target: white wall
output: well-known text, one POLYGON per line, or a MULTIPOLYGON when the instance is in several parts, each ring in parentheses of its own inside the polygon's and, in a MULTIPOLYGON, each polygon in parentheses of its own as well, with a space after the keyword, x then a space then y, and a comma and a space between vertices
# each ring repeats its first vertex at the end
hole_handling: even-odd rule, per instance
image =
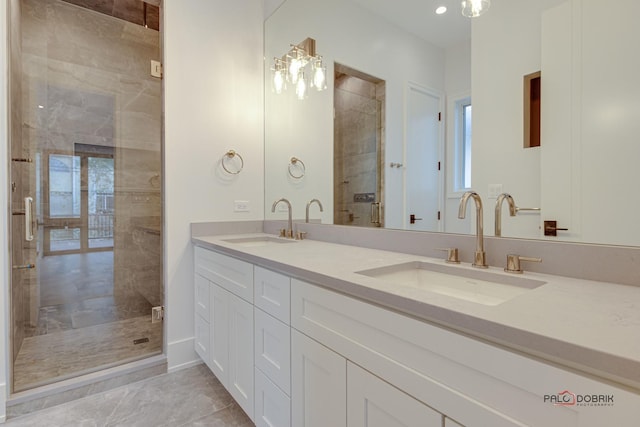
POLYGON ((263 186, 263 88, 262 84, 263 12, 261 0, 165 0, 164 22, 165 88, 165 275, 167 302, 167 334, 169 365, 170 369, 195 360, 193 341, 194 332, 193 317, 193 252, 190 241, 190 223, 198 221, 247 220, 263 220, 264 195, 263 186), (236 150, 244 159, 244 170, 232 177, 221 171, 220 160, 229 149, 236 150), (233 213, 233 200, 249 200, 251 212, 233 213))
POLYGON ((580 58, 579 76, 582 90, 574 107, 574 115, 580 117, 579 122, 574 124, 573 129, 579 126, 580 186, 573 191, 581 191, 580 207, 576 212, 581 223, 581 241, 640 246, 640 228, 638 220, 640 201, 638 194, 640 147, 638 140, 640 133, 640 87, 638 83, 638 70, 640 66, 640 57, 638 53, 640 2, 633 0, 615 0, 603 8, 602 3, 594 0, 580 0, 582 19, 574 24, 581 28, 581 39, 573 46, 580 58))
POLYGON ((385 192, 386 227, 400 228, 403 224, 403 170, 389 167, 389 162, 404 162, 404 97, 406 85, 409 81, 444 93, 444 52, 352 3, 335 0, 323 1, 321 7, 313 0, 287 0, 265 23, 266 83, 270 86, 270 70, 275 56, 279 57, 286 53, 290 44, 296 44, 308 37, 315 38, 317 51, 327 61, 329 89, 323 92, 311 92, 305 101, 294 100, 292 88, 280 96, 270 93, 266 95, 265 138, 266 151, 265 200, 268 219, 284 219, 287 215, 281 212, 271 213, 271 203, 282 196, 291 200, 296 218, 303 218, 306 204, 313 197, 319 198, 325 206, 322 221, 332 223, 333 203, 333 62, 338 62, 386 81, 385 192), (291 155, 301 158, 307 166, 307 174, 303 180, 297 182, 287 177, 287 165, 291 155))
MULTIPOLYGON (((488 199, 488 184, 502 184, 502 189, 513 196, 517 205, 523 207, 540 207, 540 148, 523 149, 523 76, 541 70, 541 3, 522 0, 492 2, 491 11, 472 21, 473 144, 472 149, 472 187, 481 195, 484 205, 484 226, 486 234, 493 234, 495 199, 488 199)), ((514 236, 536 238, 539 234, 538 224, 540 215, 519 213, 517 217, 510 217, 503 206, 502 222, 503 236, 514 236)), ((468 215, 476 215, 468 211, 468 215)))
POLYGON ((448 48, 445 52, 445 63, 446 119, 446 140, 445 169, 446 179, 444 215, 444 232, 469 234, 471 230, 470 225, 473 219, 469 214, 464 220, 458 219, 458 213, 459 199, 463 192, 454 189, 456 124, 455 115, 455 101, 461 99, 472 96, 471 87, 471 40, 448 48))

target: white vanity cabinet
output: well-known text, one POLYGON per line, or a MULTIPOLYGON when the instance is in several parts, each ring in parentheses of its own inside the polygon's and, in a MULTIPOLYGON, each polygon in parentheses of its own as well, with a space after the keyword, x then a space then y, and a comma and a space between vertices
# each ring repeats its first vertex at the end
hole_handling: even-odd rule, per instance
POLYGON ((195 349, 257 426, 282 427, 330 426, 335 427, 411 426, 458 427, 488 426, 497 427, 536 426, 598 427, 604 425, 636 425, 640 417, 640 397, 627 389, 588 377, 409 316, 218 253, 197 247, 195 270, 195 349), (611 396, 611 405, 554 405, 550 398, 564 392, 580 396, 611 396))
POLYGON ((195 343, 196 351, 249 417, 253 419, 254 403, 254 363, 253 356, 254 332, 253 293, 253 265, 246 262, 211 251, 195 247, 195 326, 196 330, 195 343))

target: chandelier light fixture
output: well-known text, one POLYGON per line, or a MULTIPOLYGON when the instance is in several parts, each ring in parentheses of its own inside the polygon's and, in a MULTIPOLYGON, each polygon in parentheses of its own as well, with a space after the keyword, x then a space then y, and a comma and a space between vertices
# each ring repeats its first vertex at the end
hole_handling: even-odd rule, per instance
POLYGON ((280 94, 287 89, 287 83, 294 87, 297 99, 304 100, 307 96, 309 87, 321 91, 327 89, 326 78, 326 67, 323 62, 322 57, 316 53, 315 46, 315 40, 311 38, 307 38, 299 44, 290 46, 290 50, 280 58, 274 58, 274 64, 271 69, 272 73, 272 86, 273 90, 276 94, 280 94))
POLYGON ((462 14, 466 17, 473 18, 481 15, 489 9, 490 5, 490 0, 462 0, 462 14))

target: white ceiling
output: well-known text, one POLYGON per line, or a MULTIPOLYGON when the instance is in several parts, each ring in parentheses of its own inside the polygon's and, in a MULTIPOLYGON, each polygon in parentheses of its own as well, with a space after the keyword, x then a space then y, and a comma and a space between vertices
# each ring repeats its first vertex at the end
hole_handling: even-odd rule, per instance
POLYGON ((389 21, 426 40, 437 46, 444 48, 456 45, 470 39, 471 35, 471 20, 461 15, 461 0, 351 0, 385 18, 389 21), (447 6, 447 12, 442 15, 435 15, 435 9, 440 6, 447 6))
MULTIPOLYGON (((451 47, 470 39, 471 35, 471 19, 461 15, 461 0, 350 0, 383 17, 387 20, 424 39, 441 48, 451 47), (446 6, 448 10, 444 15, 435 15, 435 9, 439 6, 446 6)), ((273 13, 284 0, 264 0, 265 19, 273 13)), ((535 4, 542 10, 555 6, 568 0, 535 0, 535 4)), ((502 1, 513 1, 511 0, 493 0, 492 8, 502 1)))
MULTIPOLYGON (((437 46, 444 48, 455 45, 469 39, 471 32, 471 19, 461 16, 461 0, 351 0, 361 6, 383 17, 392 23, 428 41, 437 46), (435 15, 435 8, 444 5, 449 9, 444 15, 435 15)), ((284 0, 263 0, 264 6, 265 20, 273 13, 284 0)))

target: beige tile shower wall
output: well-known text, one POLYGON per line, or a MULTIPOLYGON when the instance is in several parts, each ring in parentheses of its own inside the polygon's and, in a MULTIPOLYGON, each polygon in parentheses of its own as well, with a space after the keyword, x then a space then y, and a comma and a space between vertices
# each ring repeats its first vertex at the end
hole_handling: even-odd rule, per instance
POLYGON ((354 193, 376 193, 379 188, 379 184, 376 171, 379 158, 377 147, 380 135, 379 102, 377 98, 376 84, 356 77, 345 75, 335 81, 335 106, 336 112, 335 127, 334 168, 336 175, 334 182, 334 224, 371 226, 371 203, 354 203, 354 193))
MULTIPOLYGON (((52 153, 73 154, 75 143, 112 147, 115 167, 114 270, 114 294, 120 298, 142 295, 151 302, 162 301, 160 238, 161 208, 161 80, 150 76, 150 60, 160 60, 159 32, 55 0, 23 0, 23 43, 25 140, 32 150, 39 146, 44 158, 52 153)), ((41 187, 46 188, 46 173, 42 174, 41 187)), ((43 213, 49 208, 42 204, 43 213)))

